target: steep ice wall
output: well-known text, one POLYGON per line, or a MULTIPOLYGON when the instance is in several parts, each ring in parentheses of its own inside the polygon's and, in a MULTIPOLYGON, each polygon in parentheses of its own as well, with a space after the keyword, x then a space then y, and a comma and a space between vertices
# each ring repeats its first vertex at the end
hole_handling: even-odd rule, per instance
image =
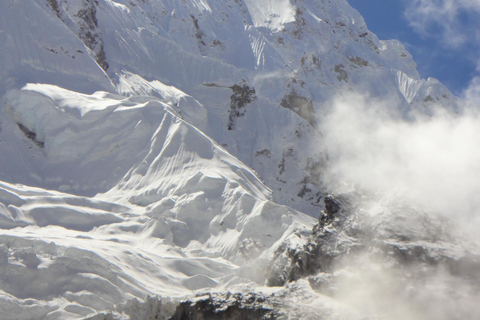
POLYGON ((4 94, 6 89, 13 88, 19 89, 28 82, 32 82, 60 84, 65 88, 90 93, 100 90, 114 90, 109 78, 91 57, 83 42, 60 20, 54 14, 46 5, 45 1, 8 1, 0 3, 0 39, 2 43, 2 49, 0 53, 0 94, 4 94))
POLYGON ((322 147, 312 148, 308 146, 321 146, 321 129, 315 126, 331 106, 331 99, 343 91, 369 92, 372 97, 389 99, 401 110, 428 110, 433 103, 455 108, 456 100, 439 82, 420 80, 411 56, 398 41, 380 41, 368 30, 362 17, 344 1, 287 1, 275 2, 229 1, 71 0, 29 0, 28 2, 6 1, 2 8, 2 36, 10 49, 3 54, 3 87, 20 89, 26 82, 42 82, 90 93, 96 88, 125 95, 154 94, 173 106, 177 103, 165 95, 165 85, 175 88, 191 98, 176 107, 185 119, 199 128, 256 171, 273 192, 274 199, 315 216, 320 212, 323 193, 321 182, 326 155, 322 147), (30 20, 19 28, 13 21, 25 11, 30 20), (125 86, 127 78, 134 82, 125 86))

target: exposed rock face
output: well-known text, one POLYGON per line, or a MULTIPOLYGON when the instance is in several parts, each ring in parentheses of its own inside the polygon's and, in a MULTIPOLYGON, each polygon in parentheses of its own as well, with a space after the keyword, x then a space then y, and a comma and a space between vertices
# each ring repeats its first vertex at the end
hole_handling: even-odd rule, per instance
POLYGON ((103 41, 101 33, 98 27, 97 11, 98 1, 94 0, 85 2, 85 7, 79 10, 75 17, 78 17, 80 19, 79 26, 79 37, 85 44, 95 55, 95 59, 101 68, 106 71, 109 67, 105 54, 103 41))
POLYGON ((325 208, 324 213, 319 219, 321 220, 319 221, 324 221, 323 226, 325 223, 325 221, 332 221, 334 217, 339 211, 341 209, 339 201, 335 199, 332 195, 328 195, 324 197, 325 208))
POLYGON ((353 269, 360 270, 369 269, 375 264, 379 273, 388 272, 406 279, 417 278, 413 283, 420 284, 440 269, 449 277, 459 277, 464 281, 471 281, 476 288, 480 288, 480 256, 476 247, 462 240, 461 236, 456 234, 447 220, 422 211, 413 204, 399 198, 387 196, 380 200, 380 207, 368 207, 366 195, 358 192, 351 192, 347 194, 329 195, 324 198, 325 209, 313 229, 312 235, 307 239, 303 239, 304 243, 303 247, 294 247, 284 244, 277 250, 268 281, 269 285, 279 285, 305 277, 309 279, 312 285, 322 292, 334 292, 338 281, 353 269))
POLYGON ((289 285, 307 280, 312 289, 319 293, 348 304, 376 319, 407 319, 425 320, 474 318, 480 290, 480 254, 477 245, 464 241, 447 220, 421 210, 401 197, 385 196, 369 207, 367 195, 357 192, 349 193, 325 197, 325 209, 309 237, 299 236, 294 240, 288 239, 276 252, 267 282, 270 286, 289 285))
POLYGON ((18 126, 20 130, 24 133, 26 137, 33 141, 36 145, 42 148, 44 147, 44 142, 37 139, 37 136, 35 132, 28 129, 27 127, 20 123, 17 123, 18 126))
POLYGON ((277 249, 276 256, 272 264, 272 269, 267 282, 271 286, 282 285, 288 282, 297 280, 304 276, 312 275, 318 272, 326 271, 333 260, 334 256, 329 247, 335 246, 335 243, 328 245, 331 241, 336 241, 334 239, 338 233, 328 229, 328 226, 332 226, 336 221, 339 222, 341 218, 346 216, 345 209, 347 206, 347 200, 340 197, 335 197, 331 195, 324 196, 325 209, 320 215, 318 224, 314 226, 312 234, 309 239, 302 239, 305 243, 303 247, 290 248, 286 243, 277 249))
POLYGON ((210 293, 198 295, 195 299, 182 302, 178 305, 174 315, 169 320, 204 320, 208 319, 213 320, 245 320, 268 319, 278 319, 278 314, 274 311, 275 305, 266 296, 256 293, 251 293, 244 295, 240 293, 210 293))
POLYGON ((109 67, 106 57, 103 38, 99 25, 99 21, 97 15, 97 8, 100 6, 98 0, 69 1, 69 0, 62 1, 52 0, 47 0, 47 4, 59 19, 68 26, 77 34, 80 39, 90 51, 89 52, 100 67, 105 71, 107 71, 109 67), (73 27, 73 23, 77 24, 77 27, 73 27))
POLYGON ((246 111, 245 107, 256 99, 255 93, 255 89, 250 87, 244 83, 239 83, 241 84, 236 84, 231 87, 233 94, 231 95, 230 110, 229 116, 228 127, 227 125, 228 130, 233 130, 235 127, 236 118, 240 117, 245 115, 246 111))
POLYGON ((287 95, 282 100, 280 104, 283 107, 293 111, 308 122, 312 127, 316 127, 317 123, 315 119, 315 115, 313 107, 313 103, 304 97, 298 95, 294 92, 292 92, 287 95))

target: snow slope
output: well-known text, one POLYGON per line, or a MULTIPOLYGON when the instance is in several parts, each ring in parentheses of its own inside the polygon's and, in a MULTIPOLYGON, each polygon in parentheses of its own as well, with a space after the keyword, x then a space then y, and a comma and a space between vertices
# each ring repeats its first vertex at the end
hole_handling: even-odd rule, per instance
POLYGON ((2 311, 6 319, 14 307, 19 319, 58 319, 71 319, 110 309, 119 302, 134 298, 144 299, 148 295, 180 296, 200 288, 221 286, 231 282, 263 281, 262 265, 272 256, 275 245, 297 229, 304 230, 313 220, 289 208, 271 202, 271 193, 251 170, 198 130, 179 118, 169 106, 152 97, 122 97, 100 92, 93 95, 80 94, 50 85, 29 85, 20 91, 9 91, 3 111, 0 149, 9 157, 2 157, 2 167, 8 167, 4 180, 17 180, 15 184, 2 182, 0 190, 2 241, 2 311), (39 184, 86 196, 82 196, 26 186, 29 184, 39 184))

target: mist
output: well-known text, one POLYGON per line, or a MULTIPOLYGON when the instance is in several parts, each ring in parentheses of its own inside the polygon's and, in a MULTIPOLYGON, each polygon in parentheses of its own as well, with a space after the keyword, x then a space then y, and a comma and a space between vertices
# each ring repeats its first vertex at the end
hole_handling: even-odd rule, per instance
MULTIPOLYGON (((326 174, 327 188, 334 193, 342 185, 349 185, 369 196, 370 208, 366 205, 360 206, 359 215, 371 215, 359 225, 370 219, 384 219, 373 225, 390 224, 383 229, 388 231, 391 227, 405 230, 406 240, 393 240, 421 246, 446 246, 440 241, 427 239, 432 236, 419 232, 420 238, 410 237, 408 229, 415 229, 423 221, 448 222, 445 228, 447 234, 451 234, 458 248, 463 248, 460 240, 473 245, 479 240, 480 216, 480 118, 475 111, 477 99, 470 99, 461 113, 455 113, 438 106, 432 114, 426 115, 419 110, 405 111, 392 101, 379 100, 360 94, 348 94, 336 99, 331 110, 323 117, 321 126, 324 137, 324 145, 329 158, 329 166, 326 174), (387 194, 395 194, 401 203, 396 210, 387 208, 392 204, 385 200, 387 194), (378 218, 372 211, 372 202, 384 212, 391 211, 378 218), (420 215, 431 216, 433 220, 424 220, 420 215), (418 212, 419 218, 410 217, 418 212), (395 218, 396 212, 404 216, 395 218)), ((389 255, 371 255, 375 249, 375 241, 390 241, 368 235, 374 240, 367 251, 353 256, 349 254, 334 267, 335 274, 345 274, 336 281, 334 297, 361 312, 387 320, 408 319, 422 320, 431 319, 471 319, 480 314, 478 278, 478 258, 473 271, 452 272, 445 263, 431 264, 420 258, 414 258, 409 262, 393 261, 389 255)), ((474 98, 476 91, 470 89, 469 96, 474 98)), ((429 230, 428 222, 423 230, 429 230)))
POLYGON ((374 192, 396 190, 407 195, 428 209, 462 222, 479 225, 480 206, 480 118, 473 112, 466 111, 461 114, 454 114, 439 107, 437 112, 431 117, 414 111, 401 114, 392 102, 371 99, 357 94, 352 94, 336 100, 332 112, 323 119, 325 142, 331 165, 327 173, 328 181, 348 181, 366 190, 374 192))

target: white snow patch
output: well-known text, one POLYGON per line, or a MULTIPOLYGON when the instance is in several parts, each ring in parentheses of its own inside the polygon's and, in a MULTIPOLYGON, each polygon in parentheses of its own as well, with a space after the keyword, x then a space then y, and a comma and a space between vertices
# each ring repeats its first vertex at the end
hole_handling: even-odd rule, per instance
POLYGON ((255 27, 265 27, 275 32, 282 30, 285 24, 291 22, 295 21, 295 8, 289 0, 244 0, 247 6, 255 27))

